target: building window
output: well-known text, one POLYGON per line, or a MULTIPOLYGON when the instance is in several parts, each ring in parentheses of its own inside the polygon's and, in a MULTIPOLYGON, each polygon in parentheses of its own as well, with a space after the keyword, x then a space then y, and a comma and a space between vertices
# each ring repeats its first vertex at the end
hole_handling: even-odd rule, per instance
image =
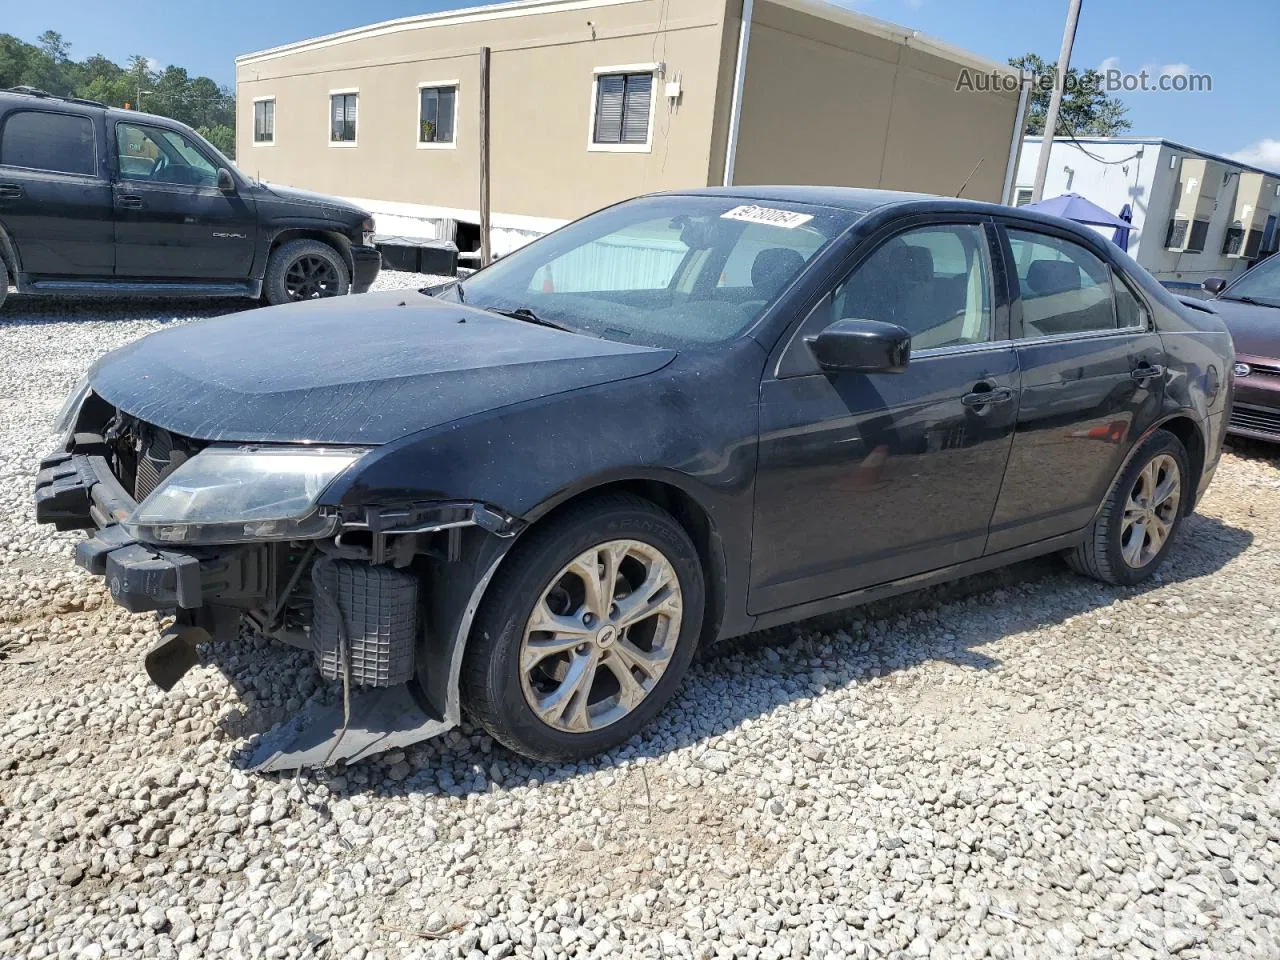
POLYGON ((331 94, 330 125, 331 129, 330 140, 331 144, 356 144, 357 137, 358 91, 339 91, 331 94))
POLYGON ((262 98, 253 100, 254 116, 253 139, 254 144, 273 144, 275 140, 274 134, 275 98, 262 98))
POLYGON ((1016 192, 1015 203, 1015 207, 1021 207, 1031 204, 1034 193, 1033 188, 1018 188, 1016 192))
POLYGON ((419 90, 418 141, 420 146, 438 146, 451 147, 455 145, 457 98, 457 83, 445 84, 421 84, 419 90))
POLYGON ((591 144, 602 149, 627 150, 646 150, 650 148, 652 100, 654 75, 652 68, 642 71, 596 72, 593 109, 591 144))

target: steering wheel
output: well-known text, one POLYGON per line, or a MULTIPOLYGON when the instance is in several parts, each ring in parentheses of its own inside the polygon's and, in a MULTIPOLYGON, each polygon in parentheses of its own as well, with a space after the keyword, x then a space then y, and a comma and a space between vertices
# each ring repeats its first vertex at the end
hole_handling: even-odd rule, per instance
POLYGON ((169 164, 167 156, 161 153, 151 171, 150 178, 154 180, 158 178, 158 175, 162 173, 169 164))

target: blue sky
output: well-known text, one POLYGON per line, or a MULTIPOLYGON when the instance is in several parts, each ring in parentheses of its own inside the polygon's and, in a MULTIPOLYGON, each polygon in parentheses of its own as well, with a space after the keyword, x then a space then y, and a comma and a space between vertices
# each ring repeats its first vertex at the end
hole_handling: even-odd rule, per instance
MULTIPOLYGON (((1204 0, 1085 0, 1073 64, 1084 66, 1116 65, 1119 69, 1205 73, 1213 77, 1212 93, 1140 93, 1121 95, 1129 107, 1135 135, 1165 136, 1205 150, 1232 154, 1280 171, 1280 112, 1274 108, 1274 91, 1269 89, 1280 31, 1280 3, 1275 0, 1236 0, 1207 6, 1204 0)), ((0 30, 31 41, 47 28, 62 32, 78 58, 99 52, 120 61, 138 52, 162 64, 175 63, 229 85, 234 79, 233 59, 237 54, 384 19, 472 4, 440 0, 221 0, 216 4, 157 4, 152 0, 63 0, 49 5, 1 0, 0 30)), ((1031 50, 1056 60, 1068 0, 843 0, 846 6, 911 27, 999 61, 1031 50)))

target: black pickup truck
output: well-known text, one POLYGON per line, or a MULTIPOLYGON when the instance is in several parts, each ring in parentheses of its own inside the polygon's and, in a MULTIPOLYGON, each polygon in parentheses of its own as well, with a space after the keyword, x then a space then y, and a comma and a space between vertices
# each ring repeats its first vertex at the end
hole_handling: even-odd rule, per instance
POLYGON ((0 303, 13 282, 22 294, 125 296, 216 296, 261 298, 273 304, 367 291, 382 264, 373 242, 374 221, 366 211, 339 199, 257 181, 244 176, 212 145, 186 125, 164 118, 84 100, 54 97, 29 88, 0 91, 0 303))

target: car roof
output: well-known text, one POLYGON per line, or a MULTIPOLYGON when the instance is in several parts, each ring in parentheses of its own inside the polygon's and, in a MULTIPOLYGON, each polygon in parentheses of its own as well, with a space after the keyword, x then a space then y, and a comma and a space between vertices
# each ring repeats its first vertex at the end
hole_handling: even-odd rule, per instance
POLYGON ((845 210, 860 215, 901 206, 903 215, 937 213, 962 213, 999 217, 1005 220, 1017 220, 1029 225, 1039 225, 1069 232, 1096 247, 1105 247, 1105 238, 1089 228, 1056 216, 996 203, 921 193, 854 187, 811 185, 753 185, 749 186, 714 187, 669 191, 658 195, 677 196, 717 196, 755 202, 785 202, 810 204, 845 210))
POLYGON ((170 118, 129 109, 113 107, 99 101, 81 98, 59 96, 29 87, 0 88, 0 98, 22 98, 23 102, 32 101, 39 103, 64 105, 86 112, 99 111, 114 119, 132 119, 177 128, 185 128, 185 125, 170 118))

